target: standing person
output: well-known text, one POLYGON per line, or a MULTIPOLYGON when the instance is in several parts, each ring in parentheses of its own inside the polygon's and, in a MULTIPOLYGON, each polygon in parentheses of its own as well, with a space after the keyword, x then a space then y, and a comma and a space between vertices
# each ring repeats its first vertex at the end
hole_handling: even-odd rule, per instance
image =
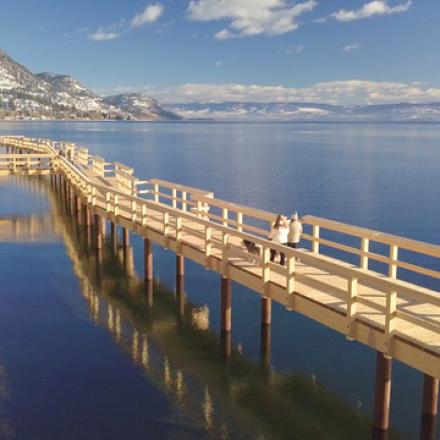
POLYGON ((302 236, 303 232, 303 228, 298 216, 299 215, 295 212, 294 212, 291 217, 289 228, 288 238, 288 242, 287 245, 292 248, 297 248, 302 236))
MULTIPOLYGON (((286 217, 282 215, 277 215, 274 225, 270 234, 269 235, 269 239, 276 243, 287 245, 288 240, 289 228, 286 217)), ((277 254, 277 251, 271 248, 270 253, 270 261, 274 261, 277 254)), ((284 266, 285 260, 285 254, 282 252, 280 252, 280 264, 284 266)))

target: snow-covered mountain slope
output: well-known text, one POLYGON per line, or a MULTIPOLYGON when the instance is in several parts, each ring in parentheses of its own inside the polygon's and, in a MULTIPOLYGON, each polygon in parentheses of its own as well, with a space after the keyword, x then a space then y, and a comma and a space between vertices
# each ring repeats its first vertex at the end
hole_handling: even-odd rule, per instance
POLYGON ((225 102, 221 103, 203 103, 169 104, 165 107, 187 119, 243 120, 271 120, 294 121, 335 121, 382 122, 415 121, 440 122, 440 103, 402 103, 392 104, 348 106, 298 102, 288 103, 264 103, 242 102, 225 102))
POLYGON ((73 78, 69 76, 50 73, 33 74, 30 70, 16 62, 0 49, 0 119, 32 118, 37 119, 135 119, 149 120, 170 119, 180 119, 180 117, 162 108, 158 102, 139 94, 135 101, 140 105, 125 106, 121 108, 114 99, 106 99, 97 95, 73 78))
POLYGON ((170 120, 183 119, 172 111, 166 110, 155 100, 141 93, 131 93, 129 94, 121 94, 104 98, 104 101, 108 104, 121 109, 139 120, 146 119, 162 120, 163 119, 170 120))

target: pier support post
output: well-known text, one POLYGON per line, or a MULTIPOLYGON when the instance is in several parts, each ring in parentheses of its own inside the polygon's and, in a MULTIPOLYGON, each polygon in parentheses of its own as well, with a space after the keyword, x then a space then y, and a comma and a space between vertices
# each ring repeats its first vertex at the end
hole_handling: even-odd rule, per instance
POLYGON ((84 205, 84 223, 87 228, 90 228, 91 224, 91 214, 89 205, 86 202, 84 205))
POLYGON ((262 323, 261 328, 261 364, 264 369, 268 369, 270 367, 271 359, 271 326, 266 324, 262 323))
POLYGON ((261 302, 261 324, 264 325, 271 325, 272 307, 272 301, 271 299, 266 297, 262 297, 261 302))
POLYGON ((102 226, 104 219, 100 216, 97 214, 95 214, 94 217, 95 232, 96 246, 97 249, 102 249, 103 243, 103 235, 102 226))
POLYGON ((153 279, 153 257, 152 244, 150 240, 148 239, 144 239, 144 273, 145 281, 152 281, 153 279))
POLYGON ((82 216, 81 217, 82 211, 82 207, 81 200, 79 196, 75 194, 75 206, 77 221, 78 224, 81 224, 81 220, 82 216))
POLYGON ((424 376, 422 408, 421 431, 420 439, 425 440, 436 440, 436 426, 438 409, 439 391, 439 380, 430 376, 425 374, 424 376))
POLYGON ((112 241, 115 241, 116 239, 116 226, 114 222, 110 222, 110 236, 112 241))
POLYGON ((178 309, 178 313, 179 319, 182 319, 184 315, 185 302, 184 283, 184 259, 183 255, 176 254, 176 293, 178 309))
POLYGON ((221 281, 221 332, 231 332, 232 328, 232 305, 231 284, 231 280, 222 276, 221 281))
POLYGON ((385 357, 379 350, 376 354, 376 373, 375 388, 374 411, 373 429, 385 431, 389 428, 390 410, 391 382, 392 359, 385 357))
POLYGON ((263 367, 266 368, 270 367, 271 347, 271 328, 272 306, 272 300, 266 297, 262 297, 261 302, 261 362, 263 367))
POLYGON ((122 238, 123 246, 125 247, 129 247, 130 245, 130 234, 128 229, 124 227, 122 229, 122 238))

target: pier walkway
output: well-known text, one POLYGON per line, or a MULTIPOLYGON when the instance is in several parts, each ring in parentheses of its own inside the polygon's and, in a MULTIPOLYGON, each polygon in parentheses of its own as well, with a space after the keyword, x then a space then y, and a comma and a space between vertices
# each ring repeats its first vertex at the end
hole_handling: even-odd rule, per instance
POLYGON ((95 223, 97 247, 101 246, 106 220, 111 222, 113 233, 117 224, 122 227, 125 241, 129 242, 129 231, 145 239, 145 280, 153 280, 152 242, 174 251, 177 256, 177 270, 183 274, 183 258, 188 258, 222 275, 222 331, 231 332, 231 280, 246 286, 262 296, 262 325, 271 325, 271 301, 282 304, 286 309, 297 312, 377 351, 376 404, 376 427, 387 430, 392 357, 425 374, 423 413, 434 415, 437 411, 438 383, 440 376, 440 273, 439 269, 440 246, 426 243, 308 215, 302 218, 305 231, 301 249, 291 249, 266 239, 277 214, 215 198, 212 192, 158 179, 141 180, 134 175, 134 170, 118 162, 110 163, 71 143, 19 137, 0 137, 0 175, 50 175, 53 188, 64 193, 86 228, 95 223), (286 265, 270 261, 270 248, 286 254, 286 265), (248 253, 241 243, 243 239, 253 241, 261 251, 259 255, 248 253))

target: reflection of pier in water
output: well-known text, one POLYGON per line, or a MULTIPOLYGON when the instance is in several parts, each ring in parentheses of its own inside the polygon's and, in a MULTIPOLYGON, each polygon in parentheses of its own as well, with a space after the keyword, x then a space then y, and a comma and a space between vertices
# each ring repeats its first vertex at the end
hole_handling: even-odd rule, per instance
POLYGON ((237 348, 232 348, 229 332, 220 338, 209 330, 209 312, 207 308, 197 308, 185 302, 182 277, 177 279, 175 293, 160 284, 145 281, 135 273, 131 246, 123 246, 115 233, 100 250, 93 247, 91 235, 77 225, 75 216, 63 216, 70 206, 49 190, 52 202, 58 211, 59 226, 76 274, 80 281, 82 293, 88 304, 91 318, 96 324, 108 330, 113 336, 115 341, 184 414, 186 425, 204 430, 211 438, 290 438, 313 439, 325 437, 338 439, 369 438, 370 428, 367 419, 327 391, 319 388, 315 378, 297 374, 276 374, 270 367, 270 326, 263 327, 261 364, 245 358, 237 348), (233 431, 236 425, 242 427, 241 435, 233 431))

